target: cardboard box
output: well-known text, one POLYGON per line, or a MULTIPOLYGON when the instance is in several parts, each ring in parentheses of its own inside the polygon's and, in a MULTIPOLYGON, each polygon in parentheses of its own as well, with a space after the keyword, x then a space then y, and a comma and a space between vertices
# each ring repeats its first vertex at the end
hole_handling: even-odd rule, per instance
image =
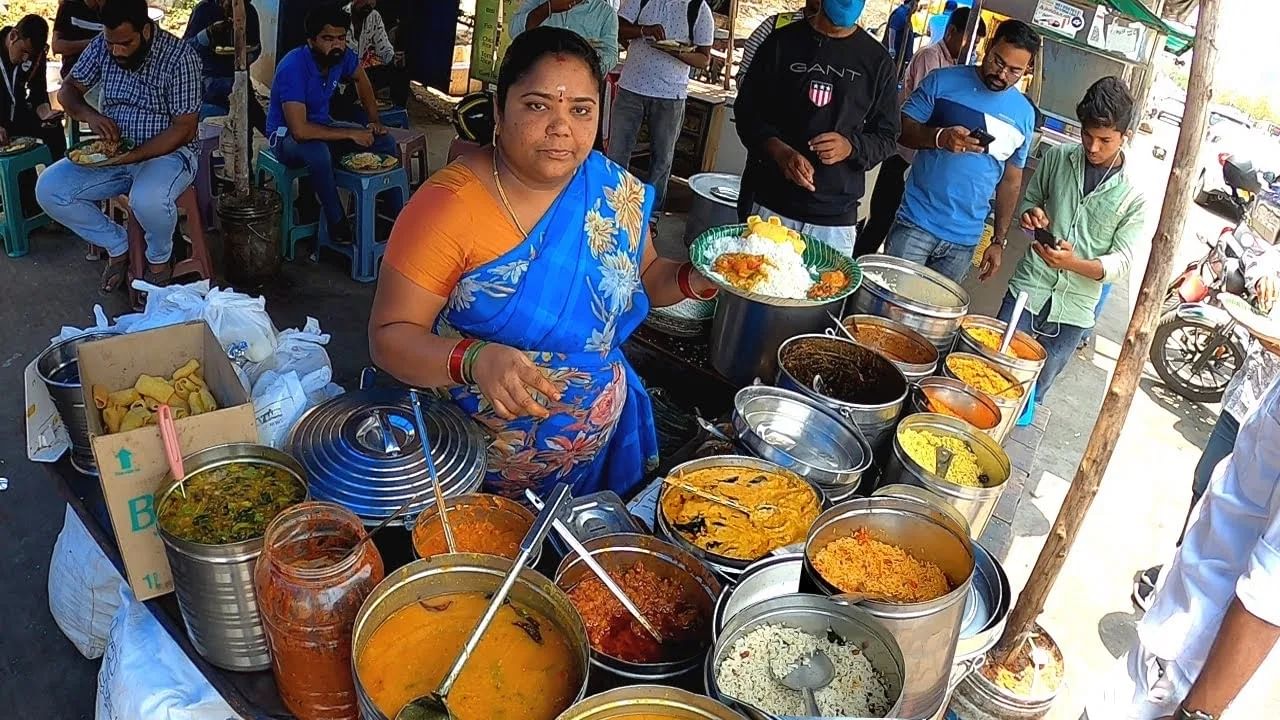
MULTIPOLYGON (((183 456, 211 447, 232 442, 259 442, 254 411, 248 395, 219 341, 205 322, 196 321, 82 344, 78 349, 79 367, 87 408, 93 408, 92 387, 100 384, 112 391, 132 387, 142 373, 166 378, 192 358, 198 359, 205 380, 220 410, 177 420, 175 424, 183 456)), ((99 412, 89 412, 89 428, 105 500, 131 588, 140 601, 173 591, 173 580, 158 530, 154 494, 169 469, 158 427, 149 426, 122 433, 106 434, 99 412)))

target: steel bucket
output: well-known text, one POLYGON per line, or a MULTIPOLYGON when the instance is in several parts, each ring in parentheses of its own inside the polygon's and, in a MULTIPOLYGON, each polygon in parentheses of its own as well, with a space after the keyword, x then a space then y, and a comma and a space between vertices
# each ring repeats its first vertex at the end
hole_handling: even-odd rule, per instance
POLYGON ((812 564, 813 557, 829 542, 864 528, 875 538, 902 548, 917 557, 938 564, 954 588, 944 596, 930 601, 910 604, 894 604, 864 601, 858 607, 875 617, 892 634, 905 658, 911 658, 906 666, 902 702, 897 718, 930 718, 944 702, 948 691, 953 663, 975 565, 974 553, 966 530, 946 514, 916 501, 889 497, 873 497, 852 500, 830 509, 815 521, 805 545, 805 565, 806 581, 828 595, 839 594, 839 590, 821 577, 812 564))
MULTIPOLYGON (((486 593, 497 590, 511 566, 510 561, 495 556, 460 553, 413 561, 391 573, 378 585, 361 606, 353 628, 352 647, 352 670, 362 720, 391 720, 374 705, 358 671, 358 661, 372 635, 385 620, 406 605, 453 593, 472 592, 486 593)), ((535 610, 554 622, 575 650, 581 671, 580 683, 574 702, 582 700, 587 687, 589 670, 589 642, 582 619, 565 593, 550 580, 533 570, 527 568, 522 570, 510 592, 510 599, 535 610)))
MULTIPOLYGON (((855 335, 855 340, 861 344, 883 354, 900 369, 908 381, 916 381, 935 374, 939 358, 939 350, 929 340, 915 331, 896 321, 883 317, 859 314, 845 317, 841 322, 847 331, 855 335), (854 327, 862 328, 870 326, 879 328, 896 335, 900 342, 911 346, 920 352, 921 358, 928 357, 924 362, 910 362, 899 358, 881 348, 857 338, 854 327)), ((825 332, 834 336, 840 330, 830 329, 825 332)))
MULTIPOLYGON (((1020 382, 1029 390, 1038 379, 1047 357, 1044 347, 1028 333, 1018 330, 1011 341, 1011 348, 1017 354, 1011 355, 1000 353, 983 345, 965 331, 970 328, 983 328, 991 330, 1002 336, 1008 326, 1005 322, 991 317, 976 315, 970 315, 961 322, 961 330, 957 335, 955 350, 980 356, 996 367, 1020 382)), ((1023 405, 1019 410, 1019 416, 1030 393, 1024 394, 1023 405)))
POLYGON ((911 390, 909 402, 910 414, 936 412, 924 403, 927 398, 935 405, 942 403, 980 431, 992 437, 998 432, 1002 415, 1000 408, 990 396, 954 378, 935 376, 920 380, 911 390))
POLYGON ((853 310, 857 313, 886 317, 915 331, 935 345, 943 355, 950 350, 961 321, 967 315, 970 298, 968 292, 957 283, 936 272, 916 263, 888 255, 867 255, 858 260, 863 270, 863 281, 853 297, 853 310))
POLYGON ((741 176, 732 174, 711 172, 692 175, 688 179, 688 186, 692 193, 692 199, 689 211, 686 217, 683 239, 686 247, 690 246, 697 237, 707 230, 716 227, 738 223, 737 205, 741 182, 741 176))
MULTIPOLYGON (((242 671, 266 670, 271 667, 269 647, 254 589, 254 567, 263 547, 263 537, 222 545, 207 545, 179 539, 157 524, 173 576, 177 602, 193 646, 210 663, 225 670, 242 671)), ((273 465, 290 473, 305 487, 305 475, 302 467, 291 457, 271 447, 246 443, 233 443, 213 447, 192 454, 182 459, 187 476, 235 462, 250 462, 273 465)), ((167 472, 155 496, 155 506, 158 510, 177 488, 177 480, 167 472)))
MULTIPOLYGON (((83 474, 96 476, 98 472, 92 449, 86 407, 86 395, 80 382, 78 367, 78 349, 81 344, 98 340, 118 334, 113 332, 91 332, 55 343, 47 348, 37 357, 36 368, 40 378, 44 383, 68 433, 70 444, 70 460, 74 468, 83 474)), ((92 404, 90 393, 88 403, 92 404)))
POLYGON ((885 471, 885 483, 913 485, 927 490, 940 498, 964 517, 968 524, 971 537, 980 537, 1004 490, 1011 472, 1011 466, 1008 456, 992 437, 975 431, 973 426, 962 420, 939 414, 921 413, 904 418, 895 432, 893 452, 885 471), (908 456, 901 444, 902 433, 913 428, 961 438, 972 448, 977 456, 979 468, 991 479, 987 487, 968 487, 949 482, 923 468, 908 456))
POLYGON ((829 312, 836 314, 842 301, 813 306, 774 306, 750 300, 733 293, 721 292, 718 297, 709 340, 710 363, 713 368, 738 388, 749 385, 758 379, 769 381, 777 375, 777 351, 785 341, 798 334, 819 333, 830 324, 829 312))
MULTIPOLYGON (((960 382, 964 382, 954 371, 949 363, 954 358, 966 357, 984 362, 1005 378, 1009 384, 1019 383, 1023 392, 1016 398, 1007 398, 983 392, 1000 410, 1000 422, 989 434, 996 442, 1002 444, 1016 425, 1030 391, 1031 386, 1029 382, 1021 381, 1005 369, 991 362, 982 356, 964 352, 953 352, 943 361, 941 371, 943 377, 952 378, 960 382)), ((981 393, 981 389, 969 385, 965 383, 967 387, 981 393)))
POLYGON ((617 688, 595 695, 574 705, 559 716, 556 720, 624 720, 637 717, 662 718, 669 720, 742 720, 741 716, 724 705, 708 697, 673 687, 654 685, 636 685, 617 688))

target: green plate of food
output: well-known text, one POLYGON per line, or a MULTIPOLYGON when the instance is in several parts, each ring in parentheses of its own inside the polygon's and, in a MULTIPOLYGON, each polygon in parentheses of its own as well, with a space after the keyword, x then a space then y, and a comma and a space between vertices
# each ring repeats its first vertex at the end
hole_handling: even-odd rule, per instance
POLYGON ((73 162, 79 165, 92 167, 103 164, 135 147, 133 142, 124 138, 114 141, 99 139, 86 140, 75 145, 68 150, 67 157, 73 162))
POLYGON ((28 151, 41 143, 38 139, 28 136, 20 136, 18 137, 10 138, 7 144, 0 148, 0 156, 10 156, 19 154, 28 151))
POLYGON ((390 171, 399 166, 399 158, 391 155, 371 152, 358 152, 356 153, 348 153, 341 158, 340 163, 343 168, 352 172, 364 174, 378 174, 390 171))
POLYGON ((711 228, 697 237, 690 248, 690 258, 696 269, 725 291, 765 305, 800 307, 818 306, 844 299, 855 292, 862 280, 862 272, 856 261, 822 242, 772 222, 763 221, 754 216, 746 223, 711 228))

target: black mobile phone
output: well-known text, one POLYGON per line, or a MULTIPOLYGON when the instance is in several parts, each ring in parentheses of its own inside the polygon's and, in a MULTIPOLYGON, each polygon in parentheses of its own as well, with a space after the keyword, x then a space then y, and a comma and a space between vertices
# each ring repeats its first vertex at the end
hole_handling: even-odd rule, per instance
POLYGON ((996 138, 982 128, 975 128, 970 131, 970 137, 976 140, 979 144, 985 148, 990 146, 996 138))
POLYGON ((1033 232, 1036 242, 1053 249, 1058 249, 1060 242, 1048 229, 1038 228, 1033 232))

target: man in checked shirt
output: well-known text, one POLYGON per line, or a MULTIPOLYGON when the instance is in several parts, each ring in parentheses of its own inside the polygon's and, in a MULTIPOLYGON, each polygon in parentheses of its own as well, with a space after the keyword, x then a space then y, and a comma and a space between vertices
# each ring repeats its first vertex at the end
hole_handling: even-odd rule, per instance
POLYGON ((109 0, 100 11, 104 31, 86 47, 59 91, 59 103, 73 119, 86 122, 98 137, 108 141, 128 140, 134 147, 94 166, 79 165, 66 158, 54 164, 39 178, 36 197, 47 214, 88 242, 107 250, 109 256, 99 289, 110 294, 125 284, 128 272, 128 243, 125 228, 106 217, 98 203, 127 192, 132 212, 144 231, 148 266, 143 280, 163 286, 171 277, 170 259, 177 220, 176 198, 191 185, 198 163, 195 145, 201 101, 201 64, 196 51, 149 19, 146 0, 109 0), (101 83, 102 89, 101 113, 84 101, 87 90, 101 83))

